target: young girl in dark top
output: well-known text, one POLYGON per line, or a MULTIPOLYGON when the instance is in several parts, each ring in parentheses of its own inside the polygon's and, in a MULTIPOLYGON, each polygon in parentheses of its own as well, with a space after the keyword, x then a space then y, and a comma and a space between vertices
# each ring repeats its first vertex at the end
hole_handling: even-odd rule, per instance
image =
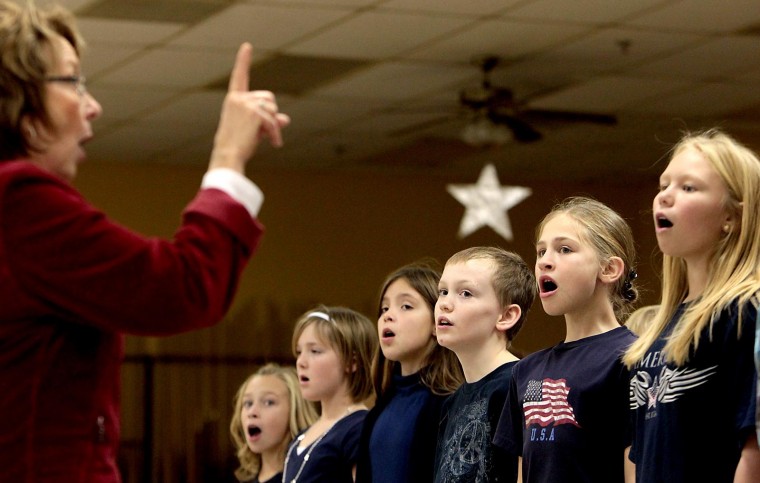
POLYGON ((633 284, 636 274, 632 267, 635 259, 634 242, 629 225, 610 208, 595 200, 579 197, 568 199, 554 208, 538 226, 537 233, 535 273, 542 305, 548 315, 565 317, 566 339, 555 346, 529 355, 517 363, 512 372, 511 386, 494 442, 507 451, 522 457, 521 470, 523 482, 562 483, 623 483, 625 475, 625 455, 630 444, 628 400, 628 373, 620 358, 636 337, 619 323, 638 296, 633 284))
POLYGON ((300 393, 297 375, 294 367, 285 367, 274 364, 267 364, 248 377, 240 387, 234 399, 234 410, 230 425, 230 432, 235 445, 240 466, 234 473, 239 482, 268 483, 281 483, 285 454, 289 444, 297 435, 317 419, 317 411, 313 404, 305 400, 300 393))
POLYGON ((293 335, 293 348, 297 358, 297 370, 302 394, 307 400, 320 402, 321 412, 319 419, 293 441, 286 454, 283 481, 289 483, 354 483, 359 438, 367 410, 366 402, 374 396, 371 378, 371 364, 378 344, 374 326, 368 318, 348 308, 320 306, 304 315, 297 323, 293 335))
POLYGON ((623 359, 631 370, 630 393, 635 426, 631 458, 636 462, 636 480, 641 483, 706 481, 717 482, 760 482, 760 452, 755 431, 756 379, 753 351, 760 281, 760 163, 755 154, 728 136, 715 130, 701 134, 687 135, 675 147, 670 161, 660 178, 660 189, 653 202, 653 215, 658 244, 663 256, 662 297, 658 312, 623 359))
POLYGON ((377 328, 381 348, 373 363, 373 377, 378 399, 377 404, 368 414, 361 437, 359 463, 357 469, 357 482, 395 483, 432 481, 441 403, 464 381, 461 366, 453 352, 438 345, 435 336, 434 308, 437 298, 439 272, 426 264, 412 264, 400 268, 387 277, 380 292, 377 328))

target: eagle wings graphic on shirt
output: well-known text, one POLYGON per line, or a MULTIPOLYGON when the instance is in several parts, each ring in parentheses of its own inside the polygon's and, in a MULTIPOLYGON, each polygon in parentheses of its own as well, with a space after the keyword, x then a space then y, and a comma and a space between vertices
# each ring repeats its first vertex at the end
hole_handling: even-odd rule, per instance
POLYGON ((635 410, 639 407, 646 405, 647 409, 656 407, 658 403, 669 403, 678 399, 687 391, 705 383, 709 377, 716 372, 717 365, 700 370, 689 368, 678 368, 672 369, 664 365, 659 375, 653 378, 647 371, 638 371, 631 380, 629 392, 631 409, 635 410))

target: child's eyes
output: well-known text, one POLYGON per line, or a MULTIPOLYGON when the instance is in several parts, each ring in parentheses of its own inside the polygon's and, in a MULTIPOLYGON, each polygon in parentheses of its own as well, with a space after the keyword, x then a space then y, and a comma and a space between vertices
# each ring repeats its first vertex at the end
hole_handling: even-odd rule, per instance
POLYGON ((249 409, 252 405, 252 401, 248 400, 246 400, 242 402, 242 407, 246 409, 249 409))
POLYGON ((388 311, 388 307, 384 307, 386 306, 380 308, 380 314, 382 314, 388 311))
POLYGON ((465 290, 461 291, 460 295, 465 298, 468 298, 472 296, 472 293, 468 290, 465 290))
POLYGON ((263 401, 263 405, 266 406, 275 406, 277 402, 275 400, 271 399, 267 399, 263 401))
POLYGON ((684 185, 682 189, 687 192, 691 192, 696 191, 696 188, 694 186, 690 185, 684 185))
POLYGON ((542 257, 546 253, 546 249, 544 248, 542 248, 537 250, 537 255, 538 257, 542 257))
POLYGON ((448 295, 448 290, 446 289, 439 289, 438 292, 439 297, 448 295))
POLYGON ((411 310, 414 308, 409 304, 404 304, 401 306, 402 310, 411 310))
POLYGON ((562 246, 559 250, 559 252, 564 254, 569 253, 573 252, 572 251, 570 248, 566 246, 562 246))

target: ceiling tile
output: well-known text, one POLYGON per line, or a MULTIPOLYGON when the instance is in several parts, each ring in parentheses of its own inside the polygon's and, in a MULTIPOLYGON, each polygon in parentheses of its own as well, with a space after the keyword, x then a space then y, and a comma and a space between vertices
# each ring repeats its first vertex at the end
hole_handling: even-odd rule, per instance
POLYGON ((760 79, 760 66, 758 66, 741 75, 736 77, 737 81, 749 83, 757 83, 760 79))
POLYGON ((287 128, 287 132, 310 133, 331 129, 344 123, 351 122, 357 118, 374 109, 379 109, 384 104, 377 102, 363 102, 359 103, 352 101, 323 99, 315 98, 313 99, 287 99, 278 101, 280 109, 291 117, 291 125, 287 128))
POLYGON ((118 44, 108 45, 98 44, 96 45, 88 45, 82 54, 81 61, 83 72, 86 76, 89 84, 97 81, 98 77, 107 71, 121 64, 140 53, 141 49, 133 47, 119 46, 118 44))
MULTIPOLYGON (((56 0, 54 3, 62 6, 74 12, 78 12, 79 10, 87 8, 91 5, 101 0, 56 0)), ((39 5, 44 5, 52 2, 49 1, 44 1, 38 0, 36 3, 39 5)), ((11 0, 18 4, 22 4, 27 2, 27 0, 11 0)))
MULTIPOLYGON (((315 6, 346 7, 355 8, 364 7, 374 4, 382 3, 386 0, 275 0, 280 4, 286 4, 298 6, 311 5, 315 6)), ((251 3, 255 3, 260 0, 247 0, 251 3)))
POLYGON ((248 4, 235 4, 194 27, 172 41, 171 45, 194 46, 212 46, 216 48, 235 48, 245 41, 251 42, 255 49, 279 49, 293 41, 326 26, 347 14, 345 10, 319 8, 285 7, 248 4))
POLYGON ((464 66, 442 66, 393 62, 384 63, 314 91, 315 95, 320 96, 368 99, 402 100, 443 89, 451 85, 473 77, 473 72, 471 68, 464 66))
POLYGON ((746 85, 737 85, 717 83, 696 84, 692 88, 676 94, 670 94, 654 98, 650 102, 632 106, 632 110, 641 111, 656 112, 668 115, 683 116, 718 116, 729 115, 734 111, 746 109, 748 106, 760 104, 760 89, 748 89, 746 85))
MULTIPOLYGON (((286 55, 274 55, 274 56, 254 65, 250 72, 250 78, 257 88, 263 88, 271 90, 278 94, 298 95, 316 88, 326 83, 337 79, 361 68, 366 67, 368 63, 358 60, 286 55)), ((209 88, 226 89, 229 76, 225 76, 210 86, 209 88)))
POLYGON ((231 49, 220 52, 215 52, 196 50, 163 49, 156 49, 116 70, 105 75, 100 80, 105 83, 162 86, 182 86, 186 87, 203 86, 216 80, 225 75, 229 75, 234 62, 235 51, 231 49))
POLYGON ((146 46, 160 42, 175 34, 186 26, 180 23, 162 22, 142 22, 127 20, 119 20, 88 18, 82 18, 76 23, 89 46, 108 45, 137 46, 146 46))
POLYGON ((655 80, 647 78, 630 78, 615 76, 595 78, 583 83, 571 86, 555 93, 532 100, 529 105, 533 108, 601 113, 614 112, 632 104, 637 104, 644 100, 666 93, 682 90, 686 83, 668 80, 655 80))
POLYGON ((227 0, 174 0, 144 1, 102 0, 79 8, 76 12, 81 16, 126 20, 157 22, 194 23, 227 6, 227 0))
POLYGON ((503 10, 508 7, 520 2, 522 0, 450 0, 443 2, 439 0, 392 0, 382 3, 382 8, 401 9, 412 11, 446 13, 475 16, 480 16, 492 14, 503 10))
POLYGON ((581 39, 549 51, 542 55, 542 60, 550 62, 565 63, 572 67, 574 65, 579 76, 590 70, 597 72, 607 72, 611 70, 617 70, 638 64, 643 61, 664 55, 699 41, 704 38, 695 34, 658 32, 627 28, 605 28, 581 39))
POLYGON ((644 64, 631 71, 641 75, 645 74, 669 78, 703 80, 733 79, 760 66, 760 37, 721 37, 664 58, 644 64))
POLYGON ((142 117, 143 122, 159 125, 174 126, 175 130, 185 129, 188 124, 198 128, 209 130, 213 134, 218 124, 222 105, 226 92, 218 91, 208 91, 206 92, 198 92, 172 99, 172 102, 142 117))
POLYGON ((415 134, 424 129, 436 128, 441 124, 459 119, 461 113, 455 100, 454 101, 450 103, 450 109, 448 113, 442 112, 435 113, 427 112, 417 112, 413 110, 384 113, 386 112, 373 113, 355 120, 342 128, 347 132, 373 133, 386 136, 401 136, 407 133, 415 134))
POLYGON ((392 57, 404 51, 412 49, 435 38, 451 33, 466 24, 468 20, 456 18, 432 17, 410 14, 378 12, 368 12, 356 16, 324 32, 292 46, 287 52, 306 55, 375 59, 392 57))
POLYGON ((550 21, 589 23, 605 23, 614 22, 640 11, 645 10, 654 5, 661 4, 663 0, 638 0, 634 2, 626 2, 603 0, 574 0, 570 3, 566 0, 536 0, 509 10, 506 14, 511 18, 539 20, 543 22, 550 21))
POLYGON ((99 101, 103 109, 103 114, 95 123, 96 128, 103 122, 122 121, 133 117, 163 104, 169 99, 178 95, 178 91, 174 89, 166 89, 146 88, 104 86, 98 84, 88 87, 89 92, 99 101))
POLYGON ((760 19, 760 3, 756 0, 733 0, 729 3, 717 1, 691 0, 682 0, 662 7, 627 21, 626 24, 675 31, 732 32, 757 23, 760 19))
POLYGON ((475 57, 486 55, 497 55, 506 59, 512 59, 536 52, 587 32, 588 28, 579 26, 518 22, 502 19, 479 22, 461 31, 442 38, 407 55, 406 58, 443 61, 469 62, 475 57))

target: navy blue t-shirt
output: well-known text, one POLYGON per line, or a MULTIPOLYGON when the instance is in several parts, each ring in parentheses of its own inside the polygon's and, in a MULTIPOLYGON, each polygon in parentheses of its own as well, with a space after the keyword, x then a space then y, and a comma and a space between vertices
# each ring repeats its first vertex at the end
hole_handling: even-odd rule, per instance
POLYGON ((629 374, 621 360, 623 353, 637 339, 627 328, 621 327, 603 333, 567 343, 563 342, 553 347, 536 352, 519 361, 513 370, 509 396, 496 432, 494 443, 512 455, 523 456, 522 476, 525 483, 622 482, 624 478, 624 449, 630 445, 630 422, 627 402, 629 374))
POLYGON ((420 383, 419 373, 407 376, 394 375, 395 394, 378 417, 371 434, 369 444, 371 462, 372 482, 387 482, 396 483, 411 482, 411 465, 428 463, 432 471, 433 462, 410 461, 409 457, 412 452, 412 443, 415 438, 415 432, 416 424, 422 410, 426 407, 433 396, 429 389, 420 383))
POLYGON ((512 370, 516 363, 510 362, 502 365, 478 381, 464 384, 446 400, 442 411, 443 415, 437 448, 435 479, 435 483, 458 483, 515 482, 517 475, 517 457, 504 453, 492 443, 495 429, 505 402, 510 382, 512 370))
POLYGON ((291 482, 297 475, 297 483, 334 483, 353 483, 353 467, 355 466, 358 452, 358 444, 363 422, 367 414, 367 410, 358 410, 344 417, 336 422, 319 442, 315 441, 298 455, 297 447, 300 441, 299 437, 295 439, 288 449, 287 458, 287 465, 284 469, 283 481, 291 482), (305 460, 307 453, 309 458, 305 460))
POLYGON ((738 308, 735 304, 721 312, 720 317, 713 322, 711 339, 709 325, 702 333, 696 350, 692 350, 688 362, 680 367, 665 363, 662 351, 666 339, 688 305, 682 304, 659 338, 631 372, 630 389, 630 402, 634 420, 634 438, 630 457, 636 464, 636 481, 642 483, 674 483, 700 481, 711 482, 732 482, 744 443, 754 429, 755 415, 756 374, 753 351, 757 309, 750 302, 743 307, 741 331, 738 335, 738 308))
POLYGON ((260 481, 257 476, 251 483, 282 483, 282 473, 278 473, 266 481, 260 481))

